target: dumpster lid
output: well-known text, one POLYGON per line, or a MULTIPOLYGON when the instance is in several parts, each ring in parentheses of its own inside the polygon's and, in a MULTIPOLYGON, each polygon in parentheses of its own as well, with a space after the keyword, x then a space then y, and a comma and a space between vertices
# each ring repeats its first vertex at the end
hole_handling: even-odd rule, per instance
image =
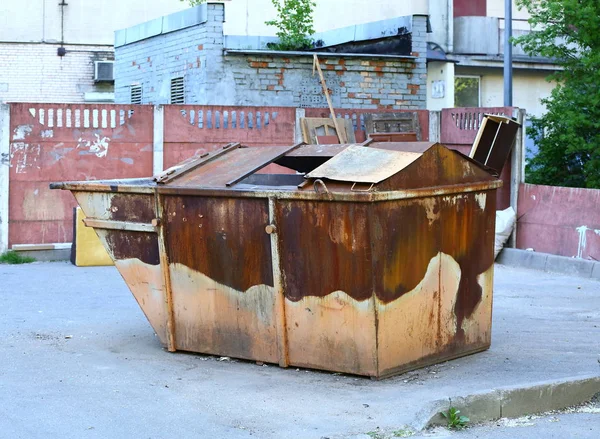
POLYGON ((338 181, 375 184, 387 179, 396 174, 422 156, 421 153, 387 150, 352 145, 306 175, 306 178, 324 178, 338 181))
POLYGON ((238 143, 226 145, 221 149, 202 156, 191 159, 160 174, 154 177, 155 181, 162 185, 169 185, 214 188, 230 187, 291 151, 303 145, 303 143, 292 146, 278 146, 244 147, 238 143))

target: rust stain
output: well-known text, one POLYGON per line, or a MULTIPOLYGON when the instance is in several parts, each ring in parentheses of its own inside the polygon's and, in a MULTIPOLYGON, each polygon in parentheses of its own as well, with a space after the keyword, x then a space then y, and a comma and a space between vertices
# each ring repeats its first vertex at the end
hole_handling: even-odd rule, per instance
POLYGON ((343 291, 355 300, 362 301, 369 299, 372 294, 372 275, 371 252, 367 218, 369 208, 368 204, 350 203, 304 202, 281 200, 276 205, 280 244, 281 263, 285 296, 292 301, 298 301, 307 296, 324 297, 338 290, 343 291))
POLYGON ((111 205, 110 209, 112 213, 111 219, 119 221, 124 221, 146 223, 150 223, 155 218, 154 205, 154 200, 152 196, 121 194, 116 194, 111 197, 111 205))
POLYGON ((160 265, 158 243, 158 237, 155 233, 133 232, 129 231, 113 230, 95 229, 99 237, 114 260, 138 259, 143 262, 150 265, 160 265))
POLYGON ((166 222, 167 248, 170 262, 182 264, 213 279, 217 282, 243 292, 256 285, 273 285, 270 236, 265 232, 265 227, 268 223, 268 203, 266 199, 212 198, 167 196, 165 199, 163 217, 166 222))
POLYGON ((407 364, 418 361, 422 358, 432 356, 445 349, 454 339, 456 332, 456 323, 453 310, 460 277, 460 270, 457 263, 448 255, 440 253, 430 261, 423 279, 414 289, 391 303, 377 302, 378 316, 378 358, 379 372, 383 373, 396 367, 400 364, 407 364), (439 286, 442 278, 443 287, 439 286))

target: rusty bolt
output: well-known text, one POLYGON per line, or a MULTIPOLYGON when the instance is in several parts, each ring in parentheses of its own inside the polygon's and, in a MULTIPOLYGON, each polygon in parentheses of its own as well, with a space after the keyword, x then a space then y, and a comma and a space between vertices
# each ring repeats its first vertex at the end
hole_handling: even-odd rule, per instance
POLYGON ((157 227, 160 225, 160 219, 158 218, 153 218, 151 222, 152 226, 157 227))
POLYGON ((271 224, 270 224, 265 227, 266 234, 272 234, 276 232, 276 226, 271 224))

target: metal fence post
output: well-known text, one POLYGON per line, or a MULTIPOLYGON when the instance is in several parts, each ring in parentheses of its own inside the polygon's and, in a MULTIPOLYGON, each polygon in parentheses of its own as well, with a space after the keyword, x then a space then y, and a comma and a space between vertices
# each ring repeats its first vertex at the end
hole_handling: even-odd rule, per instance
POLYGON ((164 107, 161 105, 155 105, 153 113, 153 174, 156 175, 160 173, 164 170, 164 107))
POLYGON ((8 250, 9 228, 9 184, 10 162, 10 106, 7 104, 0 104, 0 254, 8 250))

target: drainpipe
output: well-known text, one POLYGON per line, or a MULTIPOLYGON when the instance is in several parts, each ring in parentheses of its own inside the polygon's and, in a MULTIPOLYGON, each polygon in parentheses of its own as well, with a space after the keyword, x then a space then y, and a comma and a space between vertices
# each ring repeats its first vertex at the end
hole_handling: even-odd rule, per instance
POLYGON ((65 6, 69 5, 64 1, 66 0, 61 0, 61 4, 60 2, 59 5, 61 8, 61 39, 60 44, 62 45, 58 48, 57 55, 61 57, 66 55, 66 50, 64 47, 64 26, 65 6))
POLYGON ((513 91, 512 50, 512 44, 510 40, 512 36, 512 0, 505 0, 505 27, 504 50, 504 106, 509 107, 513 105, 513 91))

